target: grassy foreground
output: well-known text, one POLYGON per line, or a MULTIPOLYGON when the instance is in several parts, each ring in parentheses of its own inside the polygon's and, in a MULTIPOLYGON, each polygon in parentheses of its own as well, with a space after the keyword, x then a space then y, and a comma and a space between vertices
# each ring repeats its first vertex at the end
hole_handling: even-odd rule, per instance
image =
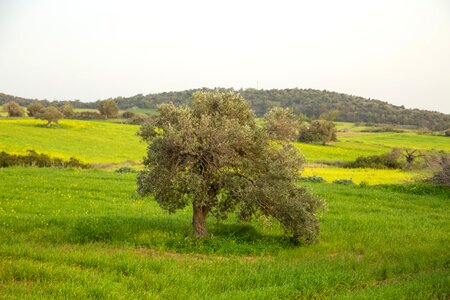
POLYGON ((370 187, 346 186, 331 184, 310 184, 312 189, 327 200, 328 212, 321 214, 322 233, 320 243, 312 245, 298 245, 283 237, 280 227, 264 218, 253 221, 251 225, 238 224, 233 218, 221 225, 209 219, 209 227, 214 237, 198 241, 190 239, 190 208, 171 216, 161 210, 154 202, 137 198, 135 194, 135 174, 123 174, 94 170, 7 168, 0 171, 0 298, 111 298, 134 299, 150 298, 173 299, 201 298, 208 299, 295 299, 302 298, 365 299, 445 299, 450 293, 450 199, 448 190, 423 186, 412 188, 402 186, 370 187))

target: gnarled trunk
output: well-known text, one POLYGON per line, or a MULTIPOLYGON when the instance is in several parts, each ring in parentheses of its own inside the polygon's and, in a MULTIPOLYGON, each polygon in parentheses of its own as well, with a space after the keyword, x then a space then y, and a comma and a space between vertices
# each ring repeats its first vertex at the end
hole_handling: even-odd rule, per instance
POLYGON ((209 208, 205 206, 201 206, 193 204, 193 220, 192 222, 194 234, 196 238, 207 237, 208 233, 206 226, 206 220, 209 210, 209 208))

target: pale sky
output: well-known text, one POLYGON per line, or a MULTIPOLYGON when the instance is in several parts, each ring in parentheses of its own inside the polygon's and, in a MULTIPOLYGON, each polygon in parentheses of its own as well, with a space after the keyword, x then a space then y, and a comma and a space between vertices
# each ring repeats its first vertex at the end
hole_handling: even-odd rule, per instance
POLYGON ((194 0, 186 1, 34 0, 0 0, 0 92, 30 98, 90 101, 112 97, 205 87, 264 88, 310 88, 331 90, 386 101, 395 104, 450 113, 450 0, 294 1, 279 0, 275 1, 204 1, 194 0))

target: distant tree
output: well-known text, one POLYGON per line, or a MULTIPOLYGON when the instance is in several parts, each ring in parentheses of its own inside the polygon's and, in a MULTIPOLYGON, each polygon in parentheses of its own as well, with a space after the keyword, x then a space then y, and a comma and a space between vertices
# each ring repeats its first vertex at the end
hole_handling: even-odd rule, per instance
POLYGON ((447 129, 444 133, 445 136, 450 137, 450 129, 447 129))
POLYGON ((172 104, 162 104, 158 107, 159 113, 142 125, 139 134, 148 144, 147 156, 144 161, 145 169, 138 174, 138 192, 142 195, 152 195, 162 208, 170 212, 174 212, 189 205, 193 205, 193 230, 196 237, 207 237, 206 219, 210 213, 220 220, 226 218, 227 214, 237 211, 240 218, 247 220, 253 215, 258 213, 273 217, 283 225, 287 232, 300 239, 310 242, 316 240, 319 230, 319 224, 315 214, 323 202, 318 198, 309 193, 307 189, 298 185, 303 160, 298 154, 297 148, 288 142, 270 140, 264 129, 257 126, 254 113, 250 109, 248 103, 238 94, 230 92, 198 92, 193 95, 190 106, 176 106, 172 104))
POLYGON ((339 115, 340 112, 337 110, 333 110, 325 112, 320 115, 319 119, 331 121, 335 121, 339 115))
POLYGON ((46 107, 43 111, 38 114, 37 118, 48 121, 47 126, 51 126, 51 122, 52 123, 58 124, 58 121, 64 117, 63 113, 59 111, 56 107, 52 106, 46 107))
POLYGON ((437 157, 438 168, 437 168, 432 176, 428 181, 432 182, 433 183, 450 187, 450 155, 446 154, 437 157))
POLYGON ((130 119, 136 114, 130 111, 125 111, 124 113, 123 111, 122 117, 128 119, 130 119))
POLYGON ((280 140, 294 140, 298 133, 298 130, 300 123, 299 117, 293 114, 292 109, 286 108, 277 107, 273 107, 265 114, 264 119, 264 127, 269 137, 273 139, 280 140))
POLYGON ((44 105, 40 104, 42 103, 38 101, 33 101, 27 106, 28 116, 31 117, 35 117, 45 108, 44 105))
POLYGON ((131 119, 129 119, 129 123, 134 124, 142 124, 148 120, 149 120, 149 116, 145 114, 139 113, 132 115, 131 119))
POLYGON ((19 104, 13 101, 11 101, 9 102, 4 104, 3 107, 4 111, 6 111, 7 112, 9 117, 23 117, 25 114, 24 110, 21 108, 19 104))
POLYGON ((118 106, 117 105, 114 101, 114 100, 109 99, 107 100, 102 101, 99 103, 99 107, 98 109, 103 116, 105 116, 105 118, 112 117, 116 116, 118 114, 119 110, 118 106))
POLYGON ((60 110, 63 114, 65 118, 71 118, 75 115, 73 107, 71 104, 65 104, 60 110))
POLYGON ((314 120, 308 124, 304 124, 300 126, 300 131, 299 135, 298 140, 299 141, 307 143, 320 143, 324 145, 331 141, 336 141, 336 128, 333 122, 325 120, 314 120))

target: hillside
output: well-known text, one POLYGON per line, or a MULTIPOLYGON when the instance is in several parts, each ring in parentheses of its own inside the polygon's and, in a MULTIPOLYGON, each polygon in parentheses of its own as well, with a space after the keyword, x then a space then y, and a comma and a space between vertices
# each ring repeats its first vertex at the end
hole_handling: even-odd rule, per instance
MULTIPOLYGON (((444 130, 450 127, 450 115, 442 113, 416 109, 407 109, 402 106, 396 106, 382 101, 364 98, 340 93, 310 89, 274 89, 270 90, 240 89, 239 93, 250 102, 257 115, 261 117, 271 106, 278 105, 293 108, 296 113, 302 113, 310 117, 316 117, 325 112, 332 110, 340 110, 336 121, 351 122, 361 122, 416 126, 433 130, 444 130)), ((196 89, 176 92, 168 92, 144 95, 140 94, 130 97, 118 97, 114 99, 121 109, 127 109, 135 107, 142 108, 154 108, 161 103, 172 102, 176 104, 186 103, 196 89)), ((76 108, 94 108, 98 107, 98 102, 64 101, 52 101, 42 100, 47 104, 51 103, 58 106, 68 102, 72 103, 76 108)), ((28 105, 33 99, 20 98, 0 93, 0 104, 13 100, 24 106, 28 105)))

